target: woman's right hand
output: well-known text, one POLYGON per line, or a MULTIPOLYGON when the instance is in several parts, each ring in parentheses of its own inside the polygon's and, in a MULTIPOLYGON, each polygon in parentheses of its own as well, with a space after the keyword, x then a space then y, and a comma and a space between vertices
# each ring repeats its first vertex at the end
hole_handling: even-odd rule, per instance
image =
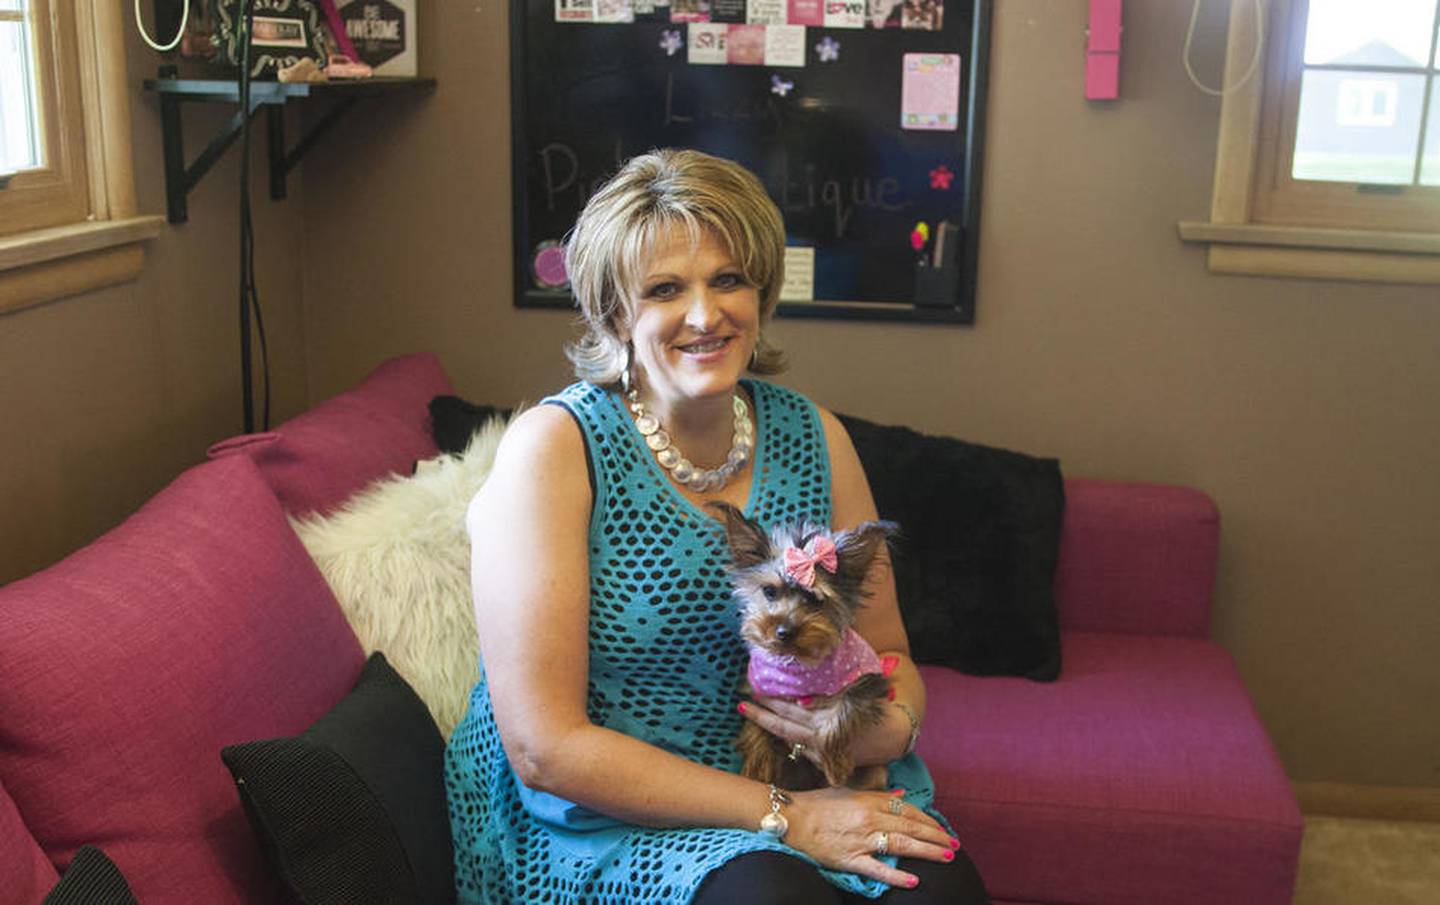
POLYGON ((786 844, 808 855, 825 867, 854 873, 876 879, 893 886, 912 888, 919 879, 876 858, 883 833, 888 854, 946 863, 952 861, 959 844, 936 820, 913 805, 904 802, 898 815, 891 812, 890 803, 901 793, 861 792, 845 788, 828 788, 814 791, 789 793, 793 801, 784 811, 789 827, 785 837, 786 844))

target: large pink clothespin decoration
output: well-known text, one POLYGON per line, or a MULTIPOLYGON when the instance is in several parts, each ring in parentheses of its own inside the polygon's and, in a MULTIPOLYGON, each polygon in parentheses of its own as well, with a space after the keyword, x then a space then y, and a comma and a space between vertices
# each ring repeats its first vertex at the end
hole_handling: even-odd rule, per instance
POLYGON ((333 0, 319 0, 321 8, 325 15, 338 51, 346 55, 351 61, 360 62, 361 60, 345 29, 343 21, 333 0))
POLYGON ((815 579, 814 571, 817 566, 832 574, 836 572, 838 565, 837 551, 833 542, 827 537, 820 535, 812 539, 803 550, 792 546, 787 546, 783 553, 783 559, 786 574, 798 584, 806 588, 813 588, 815 579))
POLYGON ((1112 100, 1119 98, 1119 78, 1122 25, 1122 0, 1089 0, 1089 13, 1087 33, 1085 93, 1086 100, 1112 100))

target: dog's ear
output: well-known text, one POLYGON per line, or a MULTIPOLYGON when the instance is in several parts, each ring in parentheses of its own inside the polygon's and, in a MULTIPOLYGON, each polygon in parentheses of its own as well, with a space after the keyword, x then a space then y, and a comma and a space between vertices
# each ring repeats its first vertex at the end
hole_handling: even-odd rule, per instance
POLYGON ((834 535, 838 565, 832 584, 840 591, 854 593, 860 590, 879 551, 889 540, 899 532, 899 526, 893 521, 865 521, 853 529, 840 532, 834 535))
POLYGON ((745 517, 739 509, 727 503, 712 500, 706 506, 724 515, 728 543, 730 547, 734 564, 738 568, 747 568, 765 562, 772 557, 770 539, 757 523, 745 517))

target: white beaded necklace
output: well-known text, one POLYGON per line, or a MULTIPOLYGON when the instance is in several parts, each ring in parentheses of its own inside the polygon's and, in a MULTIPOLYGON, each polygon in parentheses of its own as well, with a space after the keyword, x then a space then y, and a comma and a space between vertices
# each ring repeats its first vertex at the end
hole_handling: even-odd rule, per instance
POLYGON ((738 393, 732 397, 732 409, 734 416, 734 432, 731 447, 723 464, 714 469, 703 469, 691 463, 675 445, 656 417, 646 411, 636 389, 631 389, 626 396, 628 405, 635 417, 635 424, 660 464, 670 472, 676 481, 694 492, 701 493, 722 489, 750 460, 754 446, 753 428, 748 415, 748 406, 738 393))

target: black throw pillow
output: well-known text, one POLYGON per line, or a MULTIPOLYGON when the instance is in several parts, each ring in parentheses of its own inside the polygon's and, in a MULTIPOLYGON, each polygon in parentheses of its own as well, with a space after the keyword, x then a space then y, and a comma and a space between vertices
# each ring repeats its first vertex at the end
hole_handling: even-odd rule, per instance
POLYGON ((839 415, 855 446, 882 517, 899 522, 901 534, 893 556, 898 599, 915 661, 945 665, 972 675, 1010 675, 1051 682, 1059 676, 1061 653, 1053 586, 1064 505, 1063 482, 1058 462, 839 415))
POLYGON ((496 415, 509 419, 513 410, 472 403, 455 396, 444 395, 433 397, 428 407, 431 418, 432 437, 439 452, 459 455, 464 452, 475 432, 496 415))
POLYGON ((353 691, 301 735, 224 747, 221 756, 234 778, 248 817, 273 866, 298 902, 310 903, 453 903, 455 899, 452 847, 443 776, 444 742, 422 700, 377 651, 369 658, 353 691))
POLYGON ((81 847, 59 881, 46 896, 41 905, 138 905, 134 895, 116 865, 99 849, 90 844, 81 847))

